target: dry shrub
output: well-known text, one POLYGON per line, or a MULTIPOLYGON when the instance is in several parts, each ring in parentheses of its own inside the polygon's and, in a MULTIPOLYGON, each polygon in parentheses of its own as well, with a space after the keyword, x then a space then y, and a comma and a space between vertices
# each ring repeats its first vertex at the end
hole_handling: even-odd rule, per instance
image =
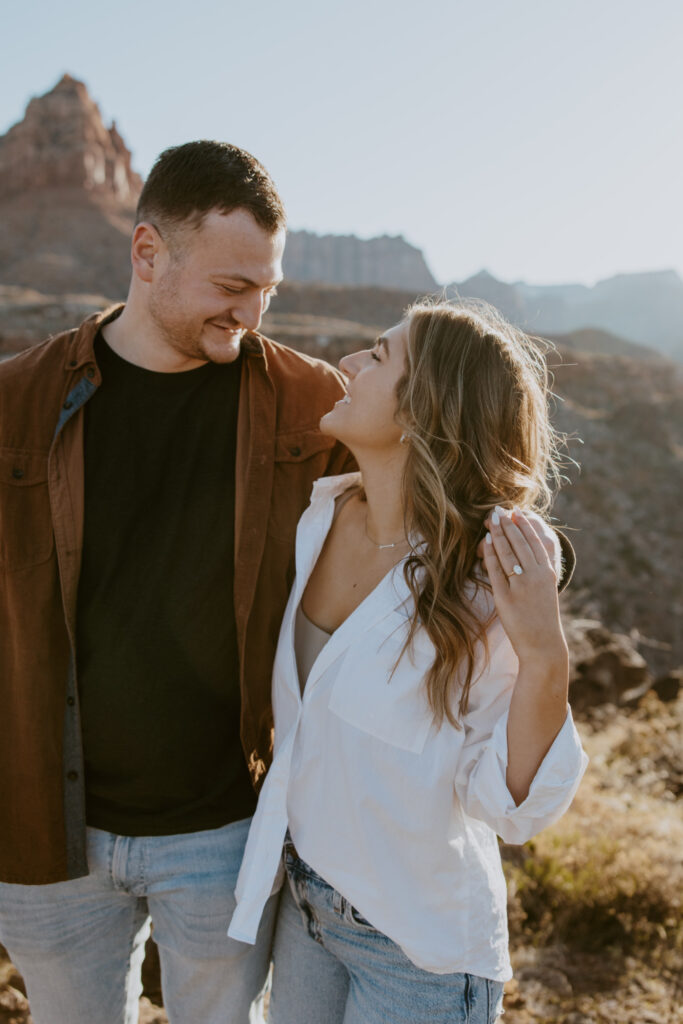
POLYGON ((587 952, 611 949, 625 955, 638 955, 649 962, 678 963, 683 951, 683 918, 680 910, 683 897, 683 822, 678 805, 659 802, 632 790, 604 790, 597 772, 587 776, 571 811, 555 826, 521 848, 504 848, 510 898, 510 922, 512 943, 561 944, 569 950, 587 952))

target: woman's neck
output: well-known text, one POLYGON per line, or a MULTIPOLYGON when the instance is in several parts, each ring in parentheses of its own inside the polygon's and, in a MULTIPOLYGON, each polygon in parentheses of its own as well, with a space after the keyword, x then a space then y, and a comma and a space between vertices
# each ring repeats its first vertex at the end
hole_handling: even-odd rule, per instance
POLYGON ((366 499, 366 531, 369 539, 376 545, 392 544, 405 538, 405 512, 402 495, 402 480, 405 456, 402 451, 392 455, 382 454, 381 458, 356 456, 361 474, 363 487, 366 499))

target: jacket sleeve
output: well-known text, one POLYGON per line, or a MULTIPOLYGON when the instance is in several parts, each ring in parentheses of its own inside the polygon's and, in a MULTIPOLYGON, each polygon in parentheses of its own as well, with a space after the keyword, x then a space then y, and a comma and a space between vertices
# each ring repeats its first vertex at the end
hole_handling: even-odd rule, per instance
POLYGON ((455 791, 466 815, 487 823, 507 843, 520 844, 560 818, 570 805, 589 761, 582 748, 569 708, 563 725, 537 771, 525 800, 517 806, 506 785, 507 753, 507 718, 518 667, 517 658, 499 622, 490 630, 490 656, 488 664, 472 685, 469 708, 464 720, 465 740, 456 771, 455 791))

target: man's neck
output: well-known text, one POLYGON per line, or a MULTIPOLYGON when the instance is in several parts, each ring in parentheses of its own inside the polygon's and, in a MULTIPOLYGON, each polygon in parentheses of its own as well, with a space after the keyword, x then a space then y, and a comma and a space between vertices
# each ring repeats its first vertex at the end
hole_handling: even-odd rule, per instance
POLYGON ((144 309, 139 309, 130 295, 120 315, 103 326, 101 332, 108 345, 115 353, 128 362, 146 369, 164 373, 173 373, 182 372, 204 365, 205 361, 186 356, 172 347, 164 337, 144 309))

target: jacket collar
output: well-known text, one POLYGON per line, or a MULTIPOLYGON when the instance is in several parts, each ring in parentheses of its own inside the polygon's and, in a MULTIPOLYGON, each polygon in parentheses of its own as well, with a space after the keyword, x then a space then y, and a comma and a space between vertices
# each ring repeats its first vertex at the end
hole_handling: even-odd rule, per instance
POLYGON ((94 347, 95 337, 102 326, 119 316, 124 307, 123 304, 116 304, 87 318, 77 329, 65 351, 64 364, 65 371, 71 373, 95 362, 94 347))

